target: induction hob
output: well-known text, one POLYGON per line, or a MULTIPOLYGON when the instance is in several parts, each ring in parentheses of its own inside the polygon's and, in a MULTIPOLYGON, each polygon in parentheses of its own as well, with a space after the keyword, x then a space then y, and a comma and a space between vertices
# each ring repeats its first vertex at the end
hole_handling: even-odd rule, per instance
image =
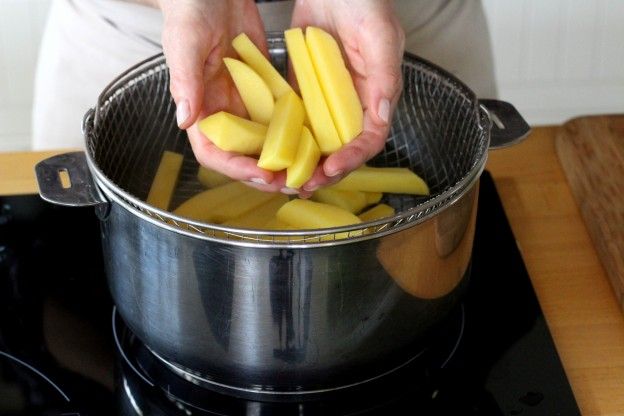
POLYGON ((237 398, 210 391, 187 381, 164 366, 124 327, 121 319, 112 315, 113 306, 107 289, 100 250, 99 225, 92 209, 51 206, 35 195, 0 198, 0 415, 203 415, 207 414, 264 415, 356 414, 361 415, 411 414, 434 415, 580 415, 578 408, 491 177, 486 171, 482 177, 471 275, 463 301, 431 337, 430 346, 409 365, 375 383, 330 397, 311 401, 283 403, 237 398))

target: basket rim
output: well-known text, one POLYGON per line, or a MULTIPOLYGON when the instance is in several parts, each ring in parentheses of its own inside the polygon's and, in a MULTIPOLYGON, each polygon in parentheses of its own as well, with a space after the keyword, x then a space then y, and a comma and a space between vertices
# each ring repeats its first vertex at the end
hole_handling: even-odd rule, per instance
MULTIPOLYGON (((115 184, 98 166, 88 145, 91 132, 98 120, 99 109, 104 107, 120 86, 125 85, 153 70, 166 68, 164 53, 159 53, 131 67, 109 83, 99 96, 96 108, 88 111, 83 120, 87 164, 97 184, 108 198, 117 203, 130 212, 162 228, 196 238, 232 245, 252 247, 305 248, 314 247, 323 247, 353 243, 377 238, 398 232, 422 223, 435 216, 453 204, 467 193, 477 181, 485 167, 489 149, 491 121, 489 114, 485 108, 479 105, 476 95, 464 83, 444 69, 424 59, 407 52, 404 55, 403 63, 424 66, 436 73, 460 90, 474 103, 477 122, 482 135, 480 153, 469 171, 456 182, 443 190, 408 209, 392 216, 373 221, 338 227, 309 230, 264 230, 226 226, 198 221, 175 215, 170 212, 153 207, 115 184), (338 234, 347 236, 336 239, 338 234)), ((280 38, 268 38, 274 42, 279 42, 280 38)))

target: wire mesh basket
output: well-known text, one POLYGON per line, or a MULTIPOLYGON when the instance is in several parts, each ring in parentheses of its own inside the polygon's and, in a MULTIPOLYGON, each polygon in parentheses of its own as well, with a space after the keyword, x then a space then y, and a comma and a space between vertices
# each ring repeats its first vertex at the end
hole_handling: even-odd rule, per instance
MULTIPOLYGON (((383 151, 369 162, 369 166, 388 167, 406 167, 423 177, 430 187, 431 195, 424 197, 394 194, 385 196, 383 201, 396 209, 396 215, 372 222, 328 229, 271 231, 246 229, 199 222, 152 207, 144 202, 149 190, 163 151, 168 150, 184 154, 184 160, 177 188, 171 204, 172 208, 205 189, 197 180, 198 165, 185 132, 178 129, 175 118, 175 105, 169 92, 169 74, 163 55, 157 55, 132 68, 110 84, 99 97, 95 111, 88 112, 83 123, 89 167, 105 194, 159 224, 203 238, 277 244, 325 244, 339 241, 343 243, 353 239, 372 238, 414 225, 439 212, 465 192, 479 176, 485 163, 490 139, 490 118, 473 92, 447 72, 415 56, 406 54, 402 63, 403 91, 394 114, 390 133, 383 151)), ((284 72, 287 57, 283 39, 279 34, 268 37, 270 55, 275 66, 284 72)))

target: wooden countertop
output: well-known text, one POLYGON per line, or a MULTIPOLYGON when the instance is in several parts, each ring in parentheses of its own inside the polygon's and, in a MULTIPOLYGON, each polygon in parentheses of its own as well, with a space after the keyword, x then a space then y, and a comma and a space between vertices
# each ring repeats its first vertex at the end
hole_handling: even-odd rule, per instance
MULTIPOLYGON (((554 143, 557 127, 541 127, 535 129, 529 138, 520 145, 490 152, 488 167, 493 176, 554 339, 583 415, 624 415, 624 319, 573 198, 556 156, 554 143)), ((56 152, 32 153, 0 153, 0 195, 32 193, 38 192, 32 171, 34 164, 56 152)))

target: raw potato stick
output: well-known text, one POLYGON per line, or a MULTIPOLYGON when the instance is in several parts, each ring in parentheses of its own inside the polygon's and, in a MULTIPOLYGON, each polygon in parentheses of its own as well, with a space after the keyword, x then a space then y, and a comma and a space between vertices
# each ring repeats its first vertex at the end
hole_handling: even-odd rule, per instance
POLYGON ((286 186, 294 189, 298 189, 310 179, 320 159, 321 155, 320 150, 314 138, 307 127, 303 126, 296 157, 294 161, 287 169, 287 173, 286 186))
POLYGON ((169 151, 164 151, 159 165, 146 200, 147 203, 157 208, 164 210, 168 210, 178 179, 183 160, 183 155, 169 151))
POLYGON ((341 208, 327 204, 301 199, 293 199, 282 206, 277 213, 277 219, 286 223, 298 229, 311 229, 328 228, 348 225, 360 223, 361 221, 357 216, 341 208))
POLYGON ((300 98, 293 92, 288 92, 281 97, 276 103, 274 113, 267 130, 266 138, 257 165, 262 168, 273 171, 279 171, 287 168, 294 162, 296 155, 303 125, 304 115, 304 108, 300 98))
POLYGON ((350 173, 340 181, 332 186, 334 189, 351 190, 355 190, 369 192, 396 193, 401 194, 428 195, 430 190, 424 180, 407 168, 376 168, 363 166, 350 173))
POLYGON ((233 181, 231 178, 218 172, 212 170, 204 167, 200 166, 198 170, 197 178, 200 183, 208 189, 220 186, 233 181))
POLYGON ((274 101, 273 96, 269 88, 261 77, 250 67, 241 61, 228 57, 222 59, 233 80, 251 120, 265 125, 269 123, 274 109, 274 101))
POLYGON ((279 208, 289 200, 287 196, 283 194, 277 194, 264 204, 237 217, 224 222, 223 225, 232 226, 241 228, 258 229, 270 229, 268 225, 274 218, 279 208))
POLYGON ((359 135, 363 128, 363 109, 351 76, 345 64, 337 41, 328 33, 317 27, 308 27, 304 36, 313 65, 336 128, 343 144, 347 144, 359 135))
POLYGON ((232 151, 247 155, 255 155, 260 154, 266 135, 267 129, 265 125, 248 120, 223 111, 220 111, 205 118, 199 122, 199 130, 220 149, 226 151, 232 151))
POLYGON ((362 209, 368 205, 365 194, 364 192, 356 191, 342 190, 330 188, 321 188, 314 192, 311 198, 314 201, 320 202, 340 207, 354 214, 359 213, 362 209))
POLYGON ((209 222, 221 223, 245 214, 261 206, 276 196, 274 193, 260 191, 247 186, 247 190, 231 199, 230 199, 219 205, 215 206, 207 216, 209 222))
POLYGON ((249 187, 239 182, 232 182, 227 184, 202 192, 187 200, 174 210, 173 214, 183 217, 189 218, 197 221, 208 222, 216 208, 227 201, 240 195, 247 191, 249 187))
POLYGON ((383 218, 393 216, 395 212, 394 208, 388 205, 384 204, 379 204, 362 213, 358 216, 363 222, 372 221, 383 218))
POLYGON ((269 61, 249 38, 245 33, 240 33, 232 42, 233 47, 244 62, 248 65, 265 81, 272 93, 275 99, 277 99, 287 92, 293 91, 291 86, 287 82, 272 65, 269 61))
POLYGON ((340 149, 342 145, 340 138, 336 129, 316 75, 305 41, 301 28, 294 28, 285 31, 285 38, 289 57, 292 63, 304 103, 306 112, 309 118, 313 133, 319 147, 323 155, 328 155, 340 149))

